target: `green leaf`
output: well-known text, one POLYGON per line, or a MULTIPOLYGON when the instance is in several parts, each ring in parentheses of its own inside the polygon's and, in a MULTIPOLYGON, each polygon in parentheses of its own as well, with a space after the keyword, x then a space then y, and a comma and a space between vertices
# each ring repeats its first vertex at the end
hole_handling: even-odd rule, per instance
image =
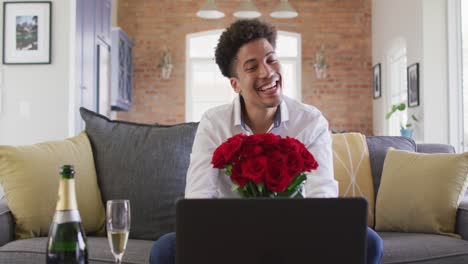
POLYGON ((391 116, 397 111, 404 111, 406 108, 406 104, 402 102, 403 103, 392 105, 392 107, 391 111, 387 113, 385 117, 386 119, 390 119, 391 116))
POLYGON ((287 190, 293 190, 304 181, 305 181, 307 177, 305 173, 301 173, 297 176, 296 176, 286 189, 287 190))
POLYGON ((385 118, 388 120, 394 112, 390 112, 386 114, 385 118))
POLYGON ((289 198, 305 198, 299 188, 296 193, 292 196, 289 198))
POLYGON ((257 185, 257 188, 260 194, 260 196, 266 196, 265 193, 266 189, 263 183, 261 183, 257 185))
POLYGON ((239 186, 239 188, 237 190, 242 197, 249 197, 247 189, 246 190, 247 186, 246 188, 247 185, 243 186, 239 186))
POLYGON ((250 194, 251 192, 252 197, 256 197, 260 195, 259 194, 256 186, 252 181, 248 181, 246 186, 248 187, 250 194))
POLYGON ((406 104, 404 103, 400 103, 397 107, 398 110, 400 111, 404 111, 406 108, 406 104))
POLYGON ((287 190, 283 192, 279 193, 276 193, 276 197, 285 198, 292 198, 296 197, 298 193, 300 193, 301 186, 297 186, 296 188, 291 190, 287 190))
POLYGON ((239 185, 233 184, 232 188, 231 186, 231 191, 233 191, 233 192, 238 190, 240 187, 239 185))
POLYGON ((232 164, 228 164, 227 166, 226 164, 225 170, 225 174, 226 176, 230 176, 232 173, 232 169, 233 165, 232 164))

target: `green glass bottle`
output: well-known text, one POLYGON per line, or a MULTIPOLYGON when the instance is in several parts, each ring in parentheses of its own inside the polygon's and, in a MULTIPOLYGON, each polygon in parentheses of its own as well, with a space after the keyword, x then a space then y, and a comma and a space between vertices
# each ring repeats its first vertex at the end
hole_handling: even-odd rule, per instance
POLYGON ((64 263, 71 264, 88 264, 87 242, 84 230, 83 229, 80 216, 77 205, 75 190, 74 169, 72 165, 62 165, 60 172, 61 177, 59 187, 59 195, 55 214, 49 232, 46 260, 46 264, 60 264, 64 263))

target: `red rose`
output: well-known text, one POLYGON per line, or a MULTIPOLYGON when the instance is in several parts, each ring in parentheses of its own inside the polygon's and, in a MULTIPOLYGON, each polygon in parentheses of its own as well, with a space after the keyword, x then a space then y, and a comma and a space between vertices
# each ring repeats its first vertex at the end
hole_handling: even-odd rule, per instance
POLYGON ((288 176, 292 179, 296 176, 303 171, 304 162, 301 154, 295 151, 292 151, 287 154, 286 161, 286 166, 288 169, 288 176))
POLYGON ((237 158, 240 150, 244 141, 247 136, 243 134, 238 134, 230 138, 224 143, 220 146, 222 150, 224 161, 227 163, 231 163, 235 161, 235 158, 237 158))
POLYGON ((280 150, 280 148, 279 144, 281 140, 281 136, 270 133, 265 133, 267 134, 262 134, 262 144, 266 152, 268 152, 276 150, 280 150))
POLYGON ((245 142, 241 149, 240 154, 244 159, 249 159, 263 154, 264 150, 261 144, 262 138, 258 135, 250 135, 252 136, 248 136, 245 140, 245 142))
POLYGON ((308 150, 308 149, 304 147, 300 152, 304 162, 304 166, 303 171, 308 171, 315 170, 318 168, 318 164, 314 157, 313 156, 308 150))
POLYGON ((214 152, 211 163, 212 163, 214 168, 223 169, 225 168, 226 162, 224 159, 223 150, 223 145, 220 145, 214 152))
POLYGON ((267 168, 267 160, 265 156, 257 156, 257 157, 245 160, 242 165, 242 175, 251 180, 256 184, 262 183, 264 180, 267 168))
POLYGON ((283 192, 289 184, 291 182, 291 178, 288 177, 288 170, 286 166, 284 157, 279 151, 273 151, 268 154, 268 165, 267 172, 265 180, 265 184, 270 191, 277 192, 283 192))
POLYGON ((245 189, 239 190, 242 196, 252 196, 246 188, 246 184, 250 181, 257 185, 263 183, 268 190, 264 192, 260 190, 260 196, 270 196, 271 192, 280 193, 285 191, 295 177, 303 172, 318 168, 318 164, 313 156, 301 142, 293 138, 288 137, 284 138, 274 134, 268 133, 249 136, 241 134, 236 135, 228 139, 215 150, 211 161, 214 168, 225 169, 228 164, 232 166, 230 170, 230 177, 233 183, 245 189))
POLYGON ((279 141, 279 146, 281 150, 281 151, 286 152, 294 152, 292 151, 298 152, 301 147, 305 147, 303 143, 302 143, 296 139, 290 137, 286 137, 286 138, 281 139, 280 143, 279 141))
POLYGON ((233 167, 231 173, 231 178, 234 183, 242 187, 246 185, 248 181, 248 178, 244 177, 242 173, 242 164, 243 162, 239 161, 241 162, 236 162, 233 167))

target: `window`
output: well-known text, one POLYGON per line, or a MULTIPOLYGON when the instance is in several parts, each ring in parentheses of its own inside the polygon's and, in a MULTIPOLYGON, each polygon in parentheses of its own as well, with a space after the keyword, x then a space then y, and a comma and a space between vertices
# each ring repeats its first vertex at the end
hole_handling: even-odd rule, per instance
MULTIPOLYGON (((404 102, 406 105, 407 101, 407 84, 406 67, 407 63, 406 54, 406 48, 404 43, 399 43, 395 47, 390 54, 389 59, 389 78, 388 82, 391 95, 389 105, 387 112, 391 109, 393 104, 394 105, 404 102)), ((390 118, 389 123, 389 135, 396 136, 400 136, 400 125, 405 124, 408 118, 407 112, 406 110, 402 112, 398 111, 390 118)))
POLYGON ((449 128, 449 143, 454 147, 456 152, 460 152, 468 149, 463 141, 468 131, 466 127, 466 120, 468 116, 466 100, 466 87, 463 83, 467 79, 468 75, 466 71, 467 62, 468 42, 465 41, 468 36, 468 6, 467 0, 447 0, 447 29, 448 47, 447 51, 448 59, 448 102, 449 118, 448 122, 449 128))
POLYGON ((462 101, 463 109, 463 139, 462 150, 467 151, 468 149, 468 0, 461 0, 461 24, 462 52, 462 75, 463 97, 463 103, 462 101))
MULTIPOLYGON (((222 30, 215 30, 211 31, 200 32, 187 35, 186 48, 186 70, 187 74, 186 83, 186 122, 199 121, 203 113, 207 110, 213 107, 224 104, 229 104, 237 95, 233 90, 228 79, 222 75, 214 59, 214 53, 220 34, 221 36, 222 30)), ((300 100, 301 90, 301 48, 300 50, 301 41, 300 34, 282 31, 278 31, 278 35, 276 52, 282 65, 282 74, 283 78, 284 94, 295 99, 300 100)))

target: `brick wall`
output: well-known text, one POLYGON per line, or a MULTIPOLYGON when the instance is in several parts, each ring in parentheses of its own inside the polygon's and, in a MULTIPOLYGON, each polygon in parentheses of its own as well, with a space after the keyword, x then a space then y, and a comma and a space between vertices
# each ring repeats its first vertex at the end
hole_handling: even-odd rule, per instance
MULTIPOLYGON (((267 0, 255 0, 256 7, 263 13, 262 18, 275 25, 281 30, 296 32, 302 34, 302 96, 303 102, 317 106, 329 120, 332 129, 336 131, 357 131, 370 135, 372 130, 371 13, 371 0, 291 0, 292 5, 299 11, 299 17, 292 19, 275 19, 268 16, 279 1, 267 0), (314 72, 315 54, 322 43, 325 48, 325 53, 329 67, 327 80, 317 80, 314 72)), ((188 33, 224 28, 235 20, 231 13, 238 5, 241 0, 217 0, 217 5, 225 12, 226 17, 216 20, 208 20, 199 18, 194 14, 206 0, 119 0, 118 11, 118 25, 125 30, 135 42, 134 57, 134 106, 129 113, 119 113, 118 118, 137 122, 154 123, 175 123, 184 122, 185 108, 185 38, 188 33), (160 49, 165 45, 172 49, 174 69, 169 80, 162 80, 157 66, 160 49)))

